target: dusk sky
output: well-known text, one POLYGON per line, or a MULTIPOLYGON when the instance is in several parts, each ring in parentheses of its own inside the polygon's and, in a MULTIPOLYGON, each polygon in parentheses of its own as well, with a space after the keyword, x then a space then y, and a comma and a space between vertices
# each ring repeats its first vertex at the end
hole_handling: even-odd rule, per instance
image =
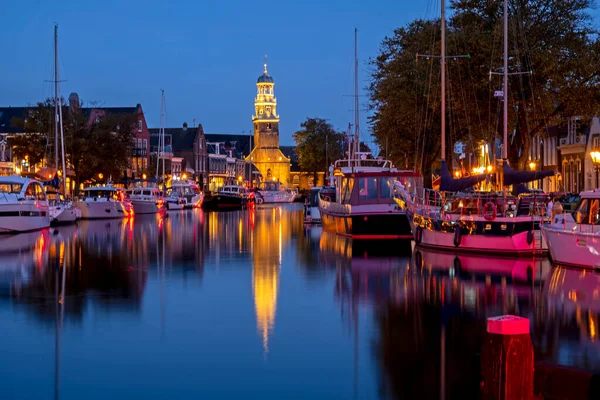
MULTIPOLYGON (((28 106, 51 95, 53 63, 53 25, 59 23, 59 51, 63 98, 76 91, 84 102, 95 102, 101 106, 131 106, 141 103, 150 127, 160 127, 160 88, 166 91, 166 127, 176 127, 184 123, 202 123, 206 133, 250 133, 252 129, 253 100, 256 92, 256 79, 262 72, 264 55, 268 54, 268 71, 274 77, 282 144, 292 144, 292 134, 306 117, 329 118, 336 128, 344 131, 353 117, 353 79, 353 29, 359 29, 359 84, 362 90, 369 82, 368 58, 377 54, 381 40, 396 28, 415 18, 435 16, 438 1, 382 0, 378 1, 318 0, 259 2, 237 0, 223 1, 130 1, 114 0, 92 1, 69 0, 57 1, 32 0, 7 2, 2 6, 3 22, 0 26, 0 53, 4 56, 1 64, 0 106, 28 106)), ((361 114, 362 140, 370 141, 364 110, 361 114)), ((367 97, 361 97, 361 108, 366 108, 367 97)))

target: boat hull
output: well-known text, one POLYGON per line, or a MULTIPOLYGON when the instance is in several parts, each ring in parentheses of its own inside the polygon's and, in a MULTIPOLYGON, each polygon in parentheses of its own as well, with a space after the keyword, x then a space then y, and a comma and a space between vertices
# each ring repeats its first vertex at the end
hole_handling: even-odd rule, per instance
POLYGON ((320 211, 322 224, 325 231, 332 232, 357 240, 397 240, 399 239, 412 240, 411 226, 406 213, 371 213, 339 214, 329 213, 321 209, 320 211))
POLYGON ((77 219, 77 209, 70 207, 66 207, 60 206, 58 207, 50 207, 51 225, 61 225, 74 223, 77 219))
POLYGON ((108 219, 123 218, 127 217, 129 212, 126 207, 122 202, 112 201, 81 201, 76 203, 76 207, 81 211, 81 219, 108 219))
POLYGON ((553 261, 558 264, 568 266, 582 267, 596 269, 600 269, 600 236, 592 233, 572 232, 547 227, 543 227, 542 231, 548 243, 550 255, 553 261))
POLYGON ((132 200, 131 201, 133 208, 134 214, 138 215, 139 214, 155 214, 159 212, 160 208, 155 201, 132 200))
POLYGON ((172 202, 168 201, 166 203, 167 210, 171 211, 172 210, 181 210, 184 208, 184 204, 176 202, 172 202))
POLYGON ((306 206, 304 210, 304 223, 309 224, 321 224, 321 215, 318 207, 314 207, 306 206))
POLYGON ((290 193, 283 191, 259 191, 260 198, 262 198, 262 202, 267 204, 272 203, 292 203, 296 197, 296 193, 290 193))
POLYGON ((429 229, 415 226, 415 238, 418 246, 433 249, 449 250, 459 252, 469 252, 479 254, 491 254, 500 255, 523 256, 541 255, 547 252, 547 246, 540 234, 533 234, 534 240, 529 241, 530 231, 522 231, 517 233, 501 235, 477 233, 475 234, 462 233, 458 246, 455 242, 456 236, 454 230, 448 231, 429 229), (542 241, 541 246, 538 240, 542 241), (420 241, 418 237, 420 234, 420 241))
POLYGON ((48 228, 50 224, 49 208, 47 205, 33 204, 4 204, 0 206, 0 233, 14 233, 34 231, 48 228))
POLYGON ((213 211, 228 210, 239 210, 243 208, 246 204, 246 199, 241 197, 218 194, 216 195, 206 195, 202 202, 202 209, 207 210, 213 211))

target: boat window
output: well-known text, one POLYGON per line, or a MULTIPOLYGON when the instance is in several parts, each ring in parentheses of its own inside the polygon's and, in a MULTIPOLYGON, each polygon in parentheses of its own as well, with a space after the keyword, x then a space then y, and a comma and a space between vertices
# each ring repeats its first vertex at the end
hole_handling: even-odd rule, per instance
POLYGON ((354 183, 354 178, 349 178, 346 187, 342 201, 343 204, 348 204, 351 202, 352 194, 354 183))
POLYGON ((576 222, 582 224, 586 224, 588 220, 589 206, 589 200, 587 199, 582 199, 579 204, 576 210, 573 214, 573 216, 576 222))
POLYGON ((590 224, 596 225, 600 224, 600 217, 599 200, 595 199, 591 201, 590 206, 590 210, 589 214, 590 218, 590 224))
POLYGON ((377 178, 371 177, 367 178, 359 178, 359 199, 364 200, 370 200, 378 198, 377 187, 377 178))
POLYGON ((26 189, 25 196, 32 199, 36 197, 35 189, 31 183, 30 185, 28 185, 26 189))
POLYGON ((7 193, 18 194, 21 192, 22 188, 22 184, 10 183, 0 183, 0 193, 7 193))
POLYGON ((379 195, 380 199, 391 199, 393 191, 392 192, 393 184, 393 178, 380 178, 379 185, 380 185, 379 190, 379 195))
POLYGON ((147 196, 151 196, 151 193, 153 192, 149 191, 143 191, 143 195, 147 196))
POLYGON ((45 201, 46 200, 46 196, 44 190, 40 184, 38 183, 32 183, 32 184, 34 187, 36 194, 36 196, 37 200, 41 201, 45 201))

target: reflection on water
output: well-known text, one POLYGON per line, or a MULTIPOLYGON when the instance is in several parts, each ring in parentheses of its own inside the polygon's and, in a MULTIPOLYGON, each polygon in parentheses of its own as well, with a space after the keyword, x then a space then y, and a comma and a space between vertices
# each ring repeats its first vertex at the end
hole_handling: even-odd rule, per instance
POLYGON ((160 398, 371 398, 402 399, 473 398, 479 394, 479 356, 487 317, 513 313, 532 319, 532 338, 537 359, 599 371, 598 317, 600 312, 600 274, 552 266, 546 259, 495 259, 418 250, 407 254, 394 244, 364 245, 303 224, 301 206, 285 205, 222 213, 203 213, 199 210, 174 212, 163 216, 141 216, 131 220, 81 221, 78 225, 15 236, 0 236, 0 314, 5 338, 0 343, 0 378, 2 398, 129 398, 133 388, 140 396, 160 398))

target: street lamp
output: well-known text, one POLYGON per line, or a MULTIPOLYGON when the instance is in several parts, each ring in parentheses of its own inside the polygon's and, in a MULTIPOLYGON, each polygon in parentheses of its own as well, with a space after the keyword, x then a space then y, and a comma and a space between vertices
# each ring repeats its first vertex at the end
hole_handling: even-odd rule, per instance
POLYGON ((600 151, 596 150, 595 150, 590 153, 595 169, 596 177, 596 187, 597 189, 600 185, 599 178, 600 156, 600 151))

